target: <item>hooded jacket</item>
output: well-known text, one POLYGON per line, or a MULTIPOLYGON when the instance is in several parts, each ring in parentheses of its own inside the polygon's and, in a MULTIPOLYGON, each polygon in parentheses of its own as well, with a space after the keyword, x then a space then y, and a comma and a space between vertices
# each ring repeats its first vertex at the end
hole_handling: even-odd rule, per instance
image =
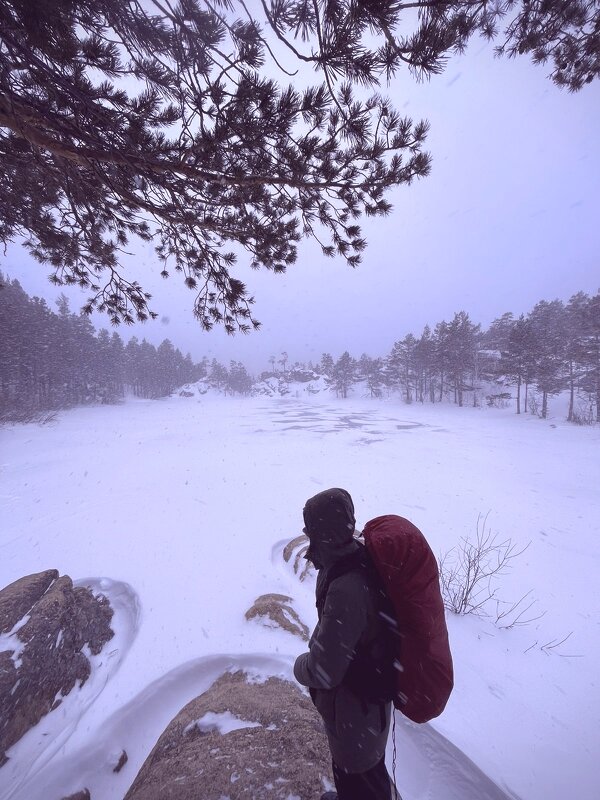
POLYGON ((306 502, 303 512, 305 526, 304 531, 309 538, 310 544, 306 557, 318 569, 328 566, 342 557, 355 551, 354 535, 355 527, 355 519, 353 502, 349 493, 343 489, 333 488, 320 493, 311 498, 306 502))
POLYGON ((344 489, 330 489, 308 500, 304 509, 305 532, 311 541, 307 556, 319 570, 316 587, 318 622, 309 643, 309 652, 300 655, 295 663, 294 672, 297 681, 310 689, 312 699, 324 722, 333 759, 342 770, 355 773, 368 771, 384 757, 390 718, 390 703, 368 699, 378 679, 375 671, 364 669, 365 654, 387 647, 385 624, 381 617, 381 590, 373 574, 365 565, 363 546, 354 538, 355 520, 352 499, 344 489))

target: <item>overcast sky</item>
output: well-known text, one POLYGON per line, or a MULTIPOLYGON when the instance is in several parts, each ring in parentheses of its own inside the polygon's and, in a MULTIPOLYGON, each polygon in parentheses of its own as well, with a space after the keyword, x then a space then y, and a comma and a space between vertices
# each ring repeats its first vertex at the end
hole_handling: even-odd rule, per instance
MULTIPOLYGON (((290 360, 318 360, 323 352, 383 355, 409 331, 418 335, 426 323, 433 325, 463 309, 485 327, 504 312, 525 313, 540 299, 568 298, 577 291, 596 292, 600 286, 600 83, 595 83, 572 95, 547 80, 548 67, 535 67, 526 59, 494 59, 490 45, 475 42, 465 56, 453 58, 444 74, 418 85, 407 73, 395 79, 387 92, 400 112, 432 123, 427 148, 433 155, 432 175, 408 187, 398 187, 391 197, 395 209, 388 218, 363 220, 368 247, 360 267, 353 271, 341 259, 324 259, 318 247, 308 240, 301 242, 298 261, 285 276, 248 270, 242 255, 237 272, 257 298, 253 313, 264 325, 258 333, 228 337, 221 329, 205 334, 192 316, 193 294, 174 276, 166 282, 158 277, 159 267, 151 246, 141 246, 126 271, 154 295, 153 306, 160 320, 119 330, 125 339, 134 334, 157 344, 166 337, 197 361, 204 355, 225 361, 241 359, 253 372, 268 368, 268 358, 287 350, 290 360)), ((33 261, 16 245, 0 258, 0 269, 19 279, 26 291, 54 300, 59 293, 47 281, 48 268, 33 261)), ((73 309, 84 302, 85 294, 73 289, 70 293, 73 309)))

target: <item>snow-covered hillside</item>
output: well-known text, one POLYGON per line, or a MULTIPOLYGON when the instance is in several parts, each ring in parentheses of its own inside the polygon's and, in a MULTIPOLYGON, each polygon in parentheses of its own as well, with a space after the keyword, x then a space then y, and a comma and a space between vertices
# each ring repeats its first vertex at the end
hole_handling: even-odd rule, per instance
POLYGON ((245 621, 244 614, 259 594, 278 591, 293 597, 296 610, 310 627, 316 621, 311 584, 300 584, 280 556, 277 543, 297 535, 302 527, 302 507, 306 498, 329 486, 345 486, 354 496, 359 526, 378 514, 397 513, 410 518, 424 531, 437 554, 475 533, 478 515, 487 513, 490 528, 521 546, 532 543, 499 585, 500 599, 516 601, 531 590, 535 622, 503 630, 491 619, 449 616, 457 686, 443 717, 420 729, 399 721, 397 782, 405 800, 478 800, 495 797, 490 779, 509 797, 525 800, 596 800, 600 795, 599 769, 600 691, 597 678, 600 638, 597 576, 600 565, 600 430, 513 414, 511 409, 483 409, 412 405, 357 397, 339 402, 326 391, 281 394, 274 386, 253 398, 229 398, 194 390, 162 401, 129 401, 121 406, 76 409, 60 414, 53 424, 6 427, 0 430, 1 474, 0 587, 31 572, 54 567, 105 593, 116 603, 119 632, 109 669, 98 665, 98 680, 51 714, 12 749, 10 762, 0 770, 0 797, 21 800, 61 797, 87 784, 95 800, 120 799, 171 716, 229 666, 243 666, 259 674, 288 674, 294 657, 305 647, 298 638, 245 621), (108 768, 125 748, 130 760, 117 776, 108 768))
MULTIPOLYGON (((326 376, 307 372, 305 380, 301 381, 288 378, 283 375, 273 375, 263 378, 259 378, 252 383, 249 394, 255 397, 259 397, 308 399, 317 395, 330 398, 334 395, 326 376)), ((203 379, 195 382, 186 384, 176 391, 173 395, 187 398, 192 397, 203 397, 207 395, 217 396, 227 394, 208 380, 203 379)), ((359 397, 367 391, 363 383, 357 383, 355 391, 359 397)))

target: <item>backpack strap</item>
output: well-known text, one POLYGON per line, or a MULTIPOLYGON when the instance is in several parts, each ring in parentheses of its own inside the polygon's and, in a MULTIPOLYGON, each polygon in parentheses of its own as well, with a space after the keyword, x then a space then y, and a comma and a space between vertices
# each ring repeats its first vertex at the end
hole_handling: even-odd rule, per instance
POLYGON ((391 619, 388 599, 381 587, 381 583, 378 574, 366 547, 359 542, 360 548, 353 553, 340 559, 325 570, 322 581, 317 584, 317 607, 320 619, 323 612, 329 587, 338 578, 355 570, 367 574, 379 591, 379 614, 384 623, 384 639, 378 638, 363 646, 359 647, 344 679, 343 684, 354 693, 357 698, 361 700, 366 711, 369 703, 386 703, 394 697, 393 645, 387 620, 391 619))
POLYGON ((316 601, 317 609, 320 617, 322 615, 325 604, 327 593, 332 582, 339 577, 355 570, 364 570, 368 569, 369 563, 366 548, 358 542, 360 549, 353 553, 340 559, 330 566, 325 569, 324 581, 317 584, 316 601))

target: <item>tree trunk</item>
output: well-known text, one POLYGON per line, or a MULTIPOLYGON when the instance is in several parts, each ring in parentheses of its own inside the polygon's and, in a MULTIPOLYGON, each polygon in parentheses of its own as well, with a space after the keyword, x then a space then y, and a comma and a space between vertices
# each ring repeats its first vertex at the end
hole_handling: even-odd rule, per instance
POLYGON ((520 405, 521 382, 521 377, 519 374, 518 378, 517 391, 517 414, 521 414, 520 405))
POLYGON ((571 422, 573 421, 574 405, 574 378, 573 363, 571 360, 569 363, 569 372, 570 394, 569 404, 568 415, 567 421, 571 422))
POLYGON ((548 395, 546 391, 543 391, 542 394, 542 419, 546 419, 547 417, 547 401, 548 395))

